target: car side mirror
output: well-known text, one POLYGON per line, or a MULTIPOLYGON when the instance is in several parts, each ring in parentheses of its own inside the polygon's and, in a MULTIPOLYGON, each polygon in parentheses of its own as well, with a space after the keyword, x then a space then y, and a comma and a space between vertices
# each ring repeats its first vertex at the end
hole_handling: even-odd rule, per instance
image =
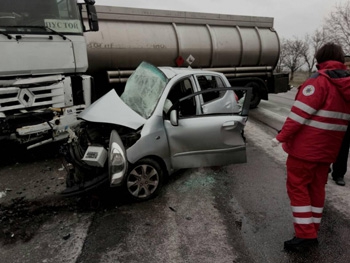
POLYGON ((178 115, 177 110, 173 109, 172 111, 171 109, 170 116, 170 123, 174 126, 178 126, 178 115))

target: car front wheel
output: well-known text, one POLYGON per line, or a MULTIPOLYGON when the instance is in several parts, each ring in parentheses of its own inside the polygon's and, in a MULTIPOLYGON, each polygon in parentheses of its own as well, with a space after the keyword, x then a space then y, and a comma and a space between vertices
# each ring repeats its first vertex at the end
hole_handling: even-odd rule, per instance
POLYGON ((142 201, 150 199, 156 196, 159 192, 162 186, 163 180, 163 171, 159 163, 154 160, 149 158, 145 158, 137 162, 130 168, 125 182, 126 186, 127 192, 132 198, 138 201, 142 201))

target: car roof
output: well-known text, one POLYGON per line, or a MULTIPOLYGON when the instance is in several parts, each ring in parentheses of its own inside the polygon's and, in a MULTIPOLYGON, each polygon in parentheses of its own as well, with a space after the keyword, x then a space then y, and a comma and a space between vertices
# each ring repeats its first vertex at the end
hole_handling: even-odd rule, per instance
POLYGON ((170 79, 176 76, 181 75, 200 74, 215 74, 222 75, 222 74, 217 72, 199 69, 188 68, 184 68, 164 67, 158 67, 166 76, 169 80, 170 79))

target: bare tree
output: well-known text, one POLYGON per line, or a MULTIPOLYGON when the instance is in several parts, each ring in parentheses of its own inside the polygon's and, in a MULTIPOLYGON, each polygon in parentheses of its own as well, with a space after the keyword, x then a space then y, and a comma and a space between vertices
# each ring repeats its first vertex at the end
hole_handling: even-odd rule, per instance
POLYGON ((343 49, 346 54, 350 54, 350 2, 348 1, 343 4, 337 4, 334 11, 329 14, 325 21, 324 30, 325 30, 328 41, 332 41, 341 45, 342 45, 343 49))
POLYGON ((315 54, 320 47, 327 42, 331 41, 341 45, 346 55, 350 55, 350 0, 343 4, 336 4, 334 10, 325 18, 325 22, 322 28, 315 31, 313 35, 306 35, 304 40, 298 39, 298 38, 283 40, 281 42, 281 47, 280 58, 275 71, 279 72, 286 70, 290 71, 290 81, 293 80, 295 72, 305 65, 307 68, 310 75, 315 68, 316 63, 315 54))
POLYGON ((283 43, 281 48, 285 54, 282 63, 284 66, 290 70, 290 81, 292 81, 294 77, 294 73, 301 67, 302 67, 305 62, 304 61, 303 54, 308 52, 305 50, 309 48, 308 47, 303 40, 301 40, 297 38, 296 38, 292 40, 287 40, 283 43))
POLYGON ((320 47, 325 43, 326 36, 325 35, 325 31, 322 29, 318 30, 316 30, 313 35, 306 35, 305 38, 305 47, 301 51, 303 58, 306 64, 308 69, 309 75, 311 75, 312 71, 313 71, 316 64, 315 54, 320 47))
POLYGON ((285 39, 281 39, 280 44, 281 48, 280 50, 279 59, 275 69, 275 71, 279 73, 284 71, 285 68, 284 63, 286 55, 286 51, 284 47, 285 45, 286 40, 285 39))

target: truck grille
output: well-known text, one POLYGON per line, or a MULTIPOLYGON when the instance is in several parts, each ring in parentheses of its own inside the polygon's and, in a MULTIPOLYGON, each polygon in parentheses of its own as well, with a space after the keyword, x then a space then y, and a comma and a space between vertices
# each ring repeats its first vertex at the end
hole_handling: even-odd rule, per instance
POLYGON ((36 109, 54 107, 65 107, 65 96, 64 92, 65 90, 64 85, 62 81, 45 86, 39 86, 22 88, 18 87, 10 87, 0 88, 0 112, 5 113, 9 111, 21 111, 25 109, 31 110, 32 109, 36 109))

